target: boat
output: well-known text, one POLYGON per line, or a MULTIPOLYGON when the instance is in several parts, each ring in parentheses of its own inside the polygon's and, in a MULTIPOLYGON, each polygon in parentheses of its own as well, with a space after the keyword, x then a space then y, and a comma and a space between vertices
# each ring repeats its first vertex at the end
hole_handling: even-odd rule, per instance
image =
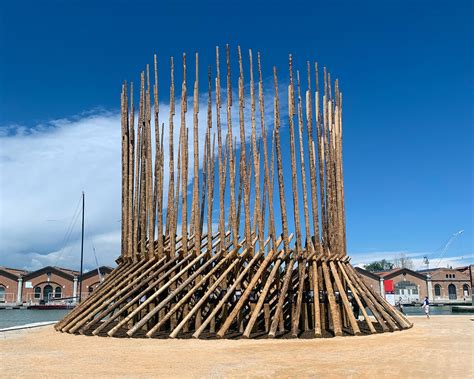
POLYGON ((33 305, 27 306, 27 309, 38 310, 54 310, 73 309, 75 306, 75 304, 40 304, 38 305, 33 305))

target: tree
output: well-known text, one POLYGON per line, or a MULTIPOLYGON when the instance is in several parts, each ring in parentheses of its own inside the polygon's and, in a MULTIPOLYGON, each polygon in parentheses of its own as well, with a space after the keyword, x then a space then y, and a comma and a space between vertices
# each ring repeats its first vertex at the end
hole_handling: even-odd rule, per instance
POLYGON ((365 269, 371 272, 375 272, 391 270, 393 268, 393 264, 385 259, 381 259, 383 260, 373 262, 364 266, 365 269))
POLYGON ((414 269, 414 264, 412 259, 406 256, 407 255, 403 253, 399 253, 394 259, 394 266, 397 268, 401 268, 414 269))

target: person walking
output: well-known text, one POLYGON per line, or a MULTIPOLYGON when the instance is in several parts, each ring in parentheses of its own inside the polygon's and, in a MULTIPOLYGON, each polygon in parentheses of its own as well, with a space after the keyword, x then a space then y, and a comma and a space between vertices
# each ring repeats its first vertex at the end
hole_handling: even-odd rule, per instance
POLYGON ((430 309, 430 305, 428 297, 426 296, 423 302, 422 308, 423 306, 425 314, 429 320, 430 316, 429 313, 430 309))
POLYGON ((405 315, 404 308, 402 303, 402 299, 401 296, 396 304, 396 306, 401 313, 405 315))

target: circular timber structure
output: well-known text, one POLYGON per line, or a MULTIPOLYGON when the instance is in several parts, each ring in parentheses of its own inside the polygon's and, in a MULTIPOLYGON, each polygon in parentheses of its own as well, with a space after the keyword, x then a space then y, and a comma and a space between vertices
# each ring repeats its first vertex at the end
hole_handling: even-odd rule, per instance
POLYGON ((158 60, 155 55, 152 71, 148 65, 141 75, 138 91, 138 105, 134 105, 134 86, 123 83, 121 100, 122 156, 122 246, 117 267, 96 290, 55 326, 58 331, 98 336, 166 338, 306 338, 369 334, 398 331, 413 326, 409 320, 362 280, 346 253, 344 189, 342 149, 342 95, 337 79, 333 82, 329 73, 308 62, 301 72, 294 69, 291 54, 282 90, 274 67, 271 81, 263 80, 260 54, 244 53, 238 47, 235 61, 231 61, 231 49, 227 46, 223 58, 216 47, 215 66, 207 68, 207 83, 200 83, 198 54, 193 57, 193 69, 190 76, 186 54, 182 57, 178 95, 175 90, 175 61, 171 57, 169 79, 169 96, 159 85, 158 60))

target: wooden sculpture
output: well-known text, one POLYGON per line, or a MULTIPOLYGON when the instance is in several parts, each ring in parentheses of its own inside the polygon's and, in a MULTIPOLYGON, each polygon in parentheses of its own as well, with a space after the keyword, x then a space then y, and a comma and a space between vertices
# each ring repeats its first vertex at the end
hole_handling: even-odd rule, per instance
POLYGON ((238 47, 238 93, 232 90, 230 48, 226 47, 226 95, 224 120, 219 49, 216 48, 216 78, 212 81, 210 67, 208 72, 206 125, 199 125, 199 56, 195 55, 195 76, 192 95, 193 124, 187 126, 188 98, 188 77, 186 55, 182 55, 183 71, 181 87, 179 136, 175 147, 175 96, 174 61, 171 57, 168 133, 164 135, 165 123, 160 124, 160 105, 158 95, 158 60, 154 56, 154 83, 151 89, 149 66, 141 73, 137 125, 133 97, 133 84, 122 86, 121 105, 122 149, 122 247, 117 267, 99 288, 55 326, 58 331, 91 335, 143 337, 244 337, 325 337, 395 331, 412 327, 410 321, 363 281, 351 265, 346 250, 344 190, 342 155, 342 97, 337 79, 334 83, 324 68, 322 93, 319 84, 318 65, 307 64, 307 83, 303 98, 300 71, 294 72, 291 54, 289 58, 289 76, 286 106, 281 106, 277 70, 273 68, 273 118, 265 114, 264 89, 260 54, 257 55, 258 85, 255 89, 253 51, 248 54, 249 86, 245 85, 242 53, 238 47), (281 128, 289 126, 289 142, 281 139, 281 128), (189 148, 192 142, 192 179, 189 178, 189 148), (200 130, 204 130, 204 152, 199 151, 200 130), (289 150, 290 164, 283 164, 283 154, 289 150), (233 129, 233 112, 238 115, 238 128, 233 129), (266 129, 269 122, 273 124, 272 132, 266 129), (169 145, 165 158, 165 137, 169 145))

